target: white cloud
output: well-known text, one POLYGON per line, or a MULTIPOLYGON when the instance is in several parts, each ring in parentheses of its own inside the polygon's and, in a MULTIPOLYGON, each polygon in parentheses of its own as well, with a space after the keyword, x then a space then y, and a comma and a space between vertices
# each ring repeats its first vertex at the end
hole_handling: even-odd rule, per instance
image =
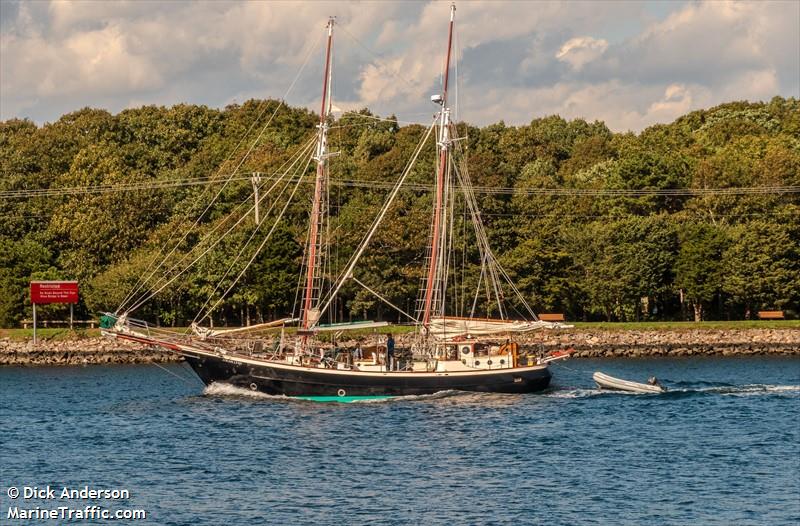
POLYGON ((654 122, 668 122, 691 110, 693 101, 691 90, 682 84, 672 84, 665 89, 663 98, 650 104, 645 115, 648 120, 654 122))
POLYGON ((536 89, 494 90, 486 94, 487 105, 474 109, 482 119, 491 119, 491 115, 499 113, 525 113, 532 99, 541 110, 537 115, 557 114, 569 119, 579 118, 604 121, 614 131, 639 130, 647 126, 661 122, 669 122, 690 110, 696 101, 708 102, 711 93, 701 87, 694 86, 672 85, 665 90, 638 84, 625 84, 616 79, 606 82, 590 84, 565 82, 536 89))
POLYGON ((586 36, 572 38, 563 44, 556 55, 556 58, 571 65, 573 69, 578 70, 582 69, 584 65, 598 58, 605 52, 608 47, 608 42, 603 39, 595 39, 591 37, 586 36))
MULTIPOLYGON (((210 2, 131 2, 80 2, 20 3, 17 10, 5 9, 0 38, 0 117, 29 116, 39 121, 56 119, 62 113, 88 105, 119 111, 132 103, 200 103, 218 106, 250 96, 282 97, 314 41, 321 41, 327 14, 338 14, 335 45, 334 97, 338 106, 350 108, 367 105, 377 112, 412 116, 433 112, 428 97, 440 78, 450 9, 447 3, 214 1, 210 2)), ((775 95, 800 96, 800 2, 735 2, 717 1, 668 4, 672 10, 654 21, 641 2, 585 2, 580 7, 555 1, 525 2, 475 1, 458 5, 455 40, 462 82, 459 88, 460 116, 479 125, 493 122, 522 123, 547 114, 605 120, 613 130, 640 129, 656 122, 668 122, 684 112, 730 100, 768 99, 775 95)), ((288 101, 317 108, 322 48, 318 47, 288 101)))
POLYGON ((756 100, 768 100, 776 94, 781 92, 779 79, 776 71, 770 67, 765 69, 757 69, 744 71, 721 90, 721 96, 726 100, 739 100, 743 99, 756 100))

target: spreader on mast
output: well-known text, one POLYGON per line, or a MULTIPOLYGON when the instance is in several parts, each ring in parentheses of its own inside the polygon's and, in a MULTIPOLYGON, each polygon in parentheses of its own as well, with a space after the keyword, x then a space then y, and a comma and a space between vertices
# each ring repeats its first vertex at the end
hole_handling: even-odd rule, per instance
POLYGON ((326 52, 325 69, 323 81, 319 128, 316 150, 314 158, 317 164, 308 243, 307 250, 307 271, 303 296, 301 319, 301 327, 307 330, 316 323, 319 315, 314 305, 314 300, 320 297, 314 293, 322 286, 314 281, 321 281, 321 277, 315 275, 320 271, 321 235, 323 216, 323 192, 326 185, 328 151, 327 150, 328 118, 330 106, 330 93, 331 57, 334 17, 330 17, 327 26, 328 34, 326 52))
POLYGON ((443 90, 440 97, 432 97, 433 101, 441 104, 439 133, 437 144, 439 151, 439 165, 437 173, 436 188, 431 244, 431 255, 428 268, 425 289, 422 324, 425 328, 429 328, 433 303, 435 296, 444 294, 442 281, 438 275, 442 266, 440 260, 445 248, 440 246, 443 238, 444 202, 445 178, 448 162, 450 110, 447 104, 448 87, 455 9, 455 4, 451 4, 451 8, 446 58, 443 74, 443 90))

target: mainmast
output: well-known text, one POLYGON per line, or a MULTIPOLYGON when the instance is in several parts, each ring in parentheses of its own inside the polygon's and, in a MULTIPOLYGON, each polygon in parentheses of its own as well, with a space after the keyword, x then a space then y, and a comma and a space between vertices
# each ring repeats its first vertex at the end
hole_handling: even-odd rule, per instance
POLYGON ((314 301, 319 299, 315 294, 315 280, 320 267, 321 247, 321 235, 323 215, 323 194, 327 172, 327 159, 329 155, 327 150, 328 118, 330 107, 330 96, 331 56, 334 18, 330 16, 327 26, 328 33, 324 76, 322 90, 322 97, 318 137, 314 159, 317 163, 314 193, 312 207, 307 253, 307 272, 303 298, 301 321, 303 329, 309 329, 317 322, 318 313, 312 312, 314 301))
MULTIPOLYGON (((455 4, 451 4, 451 8, 446 58, 443 74, 443 90, 440 97, 433 96, 432 100, 441 104, 439 131, 437 143, 439 150, 439 165, 437 173, 431 252, 426 282, 422 322, 423 326, 427 328, 429 325, 435 292, 441 284, 437 282, 438 274, 442 265, 440 261, 445 247, 441 246, 443 235, 445 177, 448 165, 450 109, 447 105, 448 86, 455 10, 455 4)), ((439 293, 444 294, 443 290, 439 293)))

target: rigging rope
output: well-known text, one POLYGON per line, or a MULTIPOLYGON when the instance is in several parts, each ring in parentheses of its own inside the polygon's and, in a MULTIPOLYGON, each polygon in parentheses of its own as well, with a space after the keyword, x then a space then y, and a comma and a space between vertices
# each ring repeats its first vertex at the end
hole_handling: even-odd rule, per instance
POLYGON ((405 311, 392 303, 386 298, 359 280, 355 276, 351 276, 351 279, 361 286, 366 290, 374 295, 379 299, 388 305, 407 317, 413 321, 418 323, 418 319, 413 316, 409 314, 405 311))
POLYGON ((474 192, 473 193, 463 148, 461 142, 457 141, 454 153, 458 152, 461 163, 461 170, 455 167, 457 176, 464 192, 465 198, 475 230, 480 253, 487 255, 485 260, 489 274, 487 281, 487 295, 490 275, 501 318, 506 316, 502 303, 503 295, 499 277, 503 277, 533 320, 537 319, 535 313, 516 286, 497 260, 492 252, 474 192))
POLYGON ((326 311, 348 277, 352 275, 352 271, 372 238, 409 174, 424 146, 427 142, 435 126, 431 125, 418 144, 414 154, 408 163, 396 184, 392 192, 387 199, 370 229, 349 261, 345 271, 335 281, 336 285, 327 296, 323 306, 319 312, 320 318, 326 311))
MULTIPOLYGON (((300 184, 301 180, 298 180, 292 192, 280 213, 273 223, 272 227, 252 256, 244 268, 225 292, 220 298, 207 312, 210 313, 219 305, 236 284, 253 262, 273 233, 292 200, 300 184)), ((311 160, 309 159, 309 165, 311 160)))
POLYGON ((398 71, 390 70, 384 62, 384 59, 371 50, 371 49, 364 44, 343 25, 340 25, 339 28, 358 45, 360 46, 375 58, 379 66, 397 79, 405 83, 412 91, 416 91, 414 85, 405 78, 399 75, 398 71))
MULTIPOLYGON (((147 294, 128 309, 128 312, 138 309, 141 305, 148 301, 157 294, 173 282, 201 259, 224 239, 231 231, 248 217, 250 212, 256 207, 252 205, 247 213, 243 214, 240 219, 233 224, 226 232, 219 237, 188 265, 158 288, 158 289, 147 294)), ((194 249, 186 254, 169 271, 173 270, 193 252, 194 249)), ((297 177, 296 182, 298 185, 303 179, 297 177)), ((224 221, 217 224, 219 225, 224 223, 224 221)), ((201 245, 198 243, 195 248, 201 245)))
MULTIPOLYGON (((211 301, 216 293, 222 285, 224 281, 231 272, 260 229, 264 222, 263 218, 261 222, 256 224, 248 239, 239 251, 204 303, 199 310, 192 323, 196 323, 198 320, 210 315, 213 309, 209 310, 204 316, 200 316, 205 308, 211 301)), ((290 185, 290 183, 287 183, 272 202, 270 206, 264 215, 264 219, 269 216, 283 194, 290 185)), ((269 193, 278 185, 277 181, 267 192, 269 193)), ((310 159, 302 170, 307 170, 310 159)), ((264 199, 262 197, 259 201, 264 199)))
MULTIPOLYGON (((303 72, 311 56, 313 51, 317 46, 323 36, 320 35, 314 45, 310 46, 309 50, 298 72, 271 115, 236 166, 232 172, 235 174, 252 152, 261 139, 266 130, 270 125, 303 72)), ((158 265, 148 276, 143 283, 150 279, 154 273, 160 269, 188 236, 193 228, 197 226, 203 217, 213 205, 230 182, 231 176, 225 182, 195 221, 193 226, 185 232, 181 238, 167 255, 162 260, 158 265)), ((240 141, 234 151, 243 143, 244 139, 266 110, 266 105, 264 109, 254 122, 240 141)), ((172 240, 172 236, 162 248, 161 253, 167 245, 172 240)), ((142 286, 137 284, 136 289, 139 290, 142 286)), ((117 310, 118 313, 121 309, 122 305, 117 310)))
MULTIPOLYGON (((168 269, 151 285, 151 289, 159 284, 163 280, 184 261, 188 258, 191 253, 198 248, 229 220, 243 205, 249 201, 253 194, 251 193, 228 213, 224 219, 216 223, 210 231, 203 235, 194 247, 185 254, 174 264, 168 269)), ((166 260, 174 253, 174 249, 157 268, 151 271, 152 263, 142 274, 137 284, 126 297, 117 309, 117 313, 127 306, 131 302, 132 302, 141 289, 147 285, 156 273, 164 264, 166 260), (147 276, 142 279, 145 274, 147 276)), ((310 147, 313 143, 313 139, 305 145, 301 147, 294 155, 298 156, 287 169, 287 171, 297 162, 310 147)), ((290 156, 278 169, 282 168, 294 157, 290 156)), ((262 186, 266 185, 267 182, 266 177, 262 186)), ((279 176, 275 181, 281 180, 279 176)), ((197 226, 197 220, 193 226, 197 226)), ((170 236, 170 240, 175 236, 170 236)), ((268 195, 269 190, 264 196, 268 195)), ((190 228, 187 232, 191 232, 190 228)))

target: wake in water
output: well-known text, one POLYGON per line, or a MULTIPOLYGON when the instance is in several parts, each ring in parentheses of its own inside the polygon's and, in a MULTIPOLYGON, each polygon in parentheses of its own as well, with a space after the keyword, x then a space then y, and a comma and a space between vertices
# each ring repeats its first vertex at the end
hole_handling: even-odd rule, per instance
POLYGON ((667 391, 663 393, 637 393, 594 388, 558 388, 544 394, 544 396, 554 398, 583 398, 608 395, 625 396, 645 396, 649 397, 660 396, 680 396, 700 394, 712 394, 727 396, 754 396, 765 395, 769 396, 779 394, 800 395, 800 385, 747 384, 743 385, 709 382, 664 382, 667 391))
POLYGON ((800 394, 800 385, 780 385, 758 384, 749 384, 740 386, 728 386, 710 387, 697 390, 703 392, 717 393, 725 395, 744 396, 779 393, 800 394))
POLYGON ((363 404, 375 404, 406 401, 425 401, 468 395, 469 393, 461 391, 449 390, 443 390, 431 394, 419 395, 413 395, 395 396, 383 398, 357 400, 350 403, 363 404))
MULTIPOLYGON (((258 399, 281 402, 310 403, 339 403, 334 400, 330 402, 321 402, 282 395, 272 395, 220 382, 215 382, 205 387, 202 396, 215 397, 242 398, 258 399)), ((357 400, 349 401, 348 404, 378 404, 408 401, 417 401, 434 400, 458 396, 470 395, 472 393, 451 390, 447 390, 425 395, 417 395, 397 396, 382 398, 368 398, 357 400)))
MULTIPOLYGON (((709 382, 664 382, 668 389, 665 393, 650 394, 576 387, 556 388, 546 391, 539 396, 550 398, 579 399, 600 396, 626 396, 667 397, 672 398, 699 395, 747 396, 800 395, 800 385, 747 384, 738 386, 732 384, 709 382)), ((449 399, 462 402, 485 402, 490 394, 448 390, 424 395, 412 395, 381 398, 368 398, 347 402, 351 404, 378 404, 449 399)), ((217 397, 259 399, 268 401, 288 403, 339 403, 334 400, 329 402, 320 402, 281 395, 271 395, 223 383, 216 382, 204 388, 203 396, 217 397)))
POLYGON ((289 400, 289 398, 282 395, 271 395, 257 391, 255 391, 225 383, 218 382, 214 382, 204 388, 203 395, 213 397, 225 397, 248 398, 281 401, 289 400))

